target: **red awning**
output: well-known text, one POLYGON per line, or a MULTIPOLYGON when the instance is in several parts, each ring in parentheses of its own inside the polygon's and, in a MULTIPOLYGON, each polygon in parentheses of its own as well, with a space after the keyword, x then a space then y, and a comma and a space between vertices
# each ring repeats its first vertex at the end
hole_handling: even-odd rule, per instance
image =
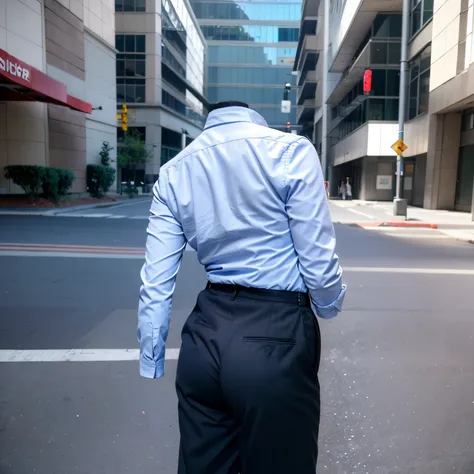
POLYGON ((75 97, 68 95, 66 85, 52 78, 35 68, 23 62, 12 56, 5 51, 0 49, 0 101, 35 101, 54 104, 68 107, 74 110, 90 114, 92 113, 92 105, 85 102, 75 97))

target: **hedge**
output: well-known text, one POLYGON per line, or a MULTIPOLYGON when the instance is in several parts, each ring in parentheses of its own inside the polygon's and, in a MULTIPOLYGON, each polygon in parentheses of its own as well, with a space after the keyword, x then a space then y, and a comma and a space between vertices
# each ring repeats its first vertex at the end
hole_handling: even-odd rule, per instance
POLYGON ((6 178, 13 181, 16 185, 20 186, 27 195, 31 202, 39 195, 41 189, 45 198, 56 203, 61 197, 65 196, 72 186, 75 178, 74 174, 72 170, 31 165, 11 165, 4 168, 6 178))

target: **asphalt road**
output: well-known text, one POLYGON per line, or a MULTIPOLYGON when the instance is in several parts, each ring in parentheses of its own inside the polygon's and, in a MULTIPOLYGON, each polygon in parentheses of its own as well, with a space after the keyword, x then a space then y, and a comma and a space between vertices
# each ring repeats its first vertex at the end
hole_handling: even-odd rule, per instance
MULTIPOLYGON (((437 231, 403 233, 378 232, 337 224, 338 252, 344 267, 382 267, 384 272, 348 270, 345 276, 349 289, 344 312, 334 321, 321 321, 324 357, 322 367, 323 412, 318 473, 369 474, 472 474, 474 470, 474 313, 472 301, 473 274, 440 274, 442 269, 474 270, 474 247, 438 236, 437 231), (429 268, 438 273, 426 274, 415 272, 429 268)), ((136 362, 40 362, 0 363, 0 474, 105 474, 144 473, 175 474, 178 439, 174 386, 175 360, 167 360, 165 378, 156 382, 140 379, 136 362)), ((109 258, 14 257, 0 250, 0 354, 9 350, 52 349, 132 349, 137 347, 135 336, 137 299, 141 259, 109 258)), ((14 216, 0 216, 0 243, 144 247, 146 219, 133 219, 14 216)), ((206 279, 193 251, 185 253, 177 284, 168 348, 179 348, 180 329, 206 279)), ((145 203, 132 203, 122 208, 111 208, 106 211, 131 217, 148 213, 145 203)))

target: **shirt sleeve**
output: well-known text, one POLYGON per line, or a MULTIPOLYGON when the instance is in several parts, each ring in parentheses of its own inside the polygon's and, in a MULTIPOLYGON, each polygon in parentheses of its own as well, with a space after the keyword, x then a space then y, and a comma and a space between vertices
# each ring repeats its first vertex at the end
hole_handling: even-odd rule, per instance
POLYGON ((341 311, 346 289, 342 281, 342 270, 339 264, 339 259, 335 252, 336 240, 327 200, 322 171, 317 153, 312 144, 304 137, 295 142, 286 150, 284 158, 286 169, 286 205, 291 233, 299 260, 300 271, 311 296, 317 315, 323 318, 333 318, 341 311))
POLYGON ((181 226, 168 207, 161 195, 159 181, 153 187, 153 197, 147 231, 146 254, 146 260, 141 272, 142 285, 140 291, 137 337, 140 344, 140 375, 146 378, 161 378, 164 374, 165 345, 168 334, 172 299, 175 287, 176 277, 186 245, 186 240, 181 226))

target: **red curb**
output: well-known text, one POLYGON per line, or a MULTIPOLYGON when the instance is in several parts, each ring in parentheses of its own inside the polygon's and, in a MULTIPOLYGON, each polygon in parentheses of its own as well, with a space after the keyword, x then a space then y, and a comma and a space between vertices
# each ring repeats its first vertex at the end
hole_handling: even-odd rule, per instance
POLYGON ((395 222, 362 223, 357 224, 358 226, 363 227, 394 227, 415 228, 422 228, 437 229, 438 225, 437 224, 417 222, 399 222, 395 221, 395 222))

